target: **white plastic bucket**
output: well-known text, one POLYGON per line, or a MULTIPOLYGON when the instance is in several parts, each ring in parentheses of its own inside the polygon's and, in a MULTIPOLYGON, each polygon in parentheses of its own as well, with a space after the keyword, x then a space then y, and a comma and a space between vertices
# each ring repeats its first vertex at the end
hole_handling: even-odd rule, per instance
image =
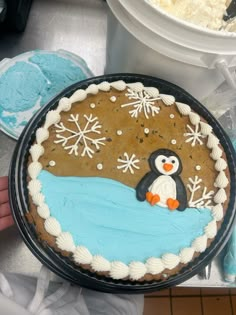
POLYGON ((112 12, 108 18, 107 56, 105 73, 126 72, 134 72, 152 75, 167 80, 180 86, 185 89, 198 99, 202 99, 209 95, 213 91, 226 79, 230 86, 236 88, 235 72, 236 66, 236 33, 232 33, 208 30, 178 19, 159 9, 152 7, 147 0, 107 0, 112 12))

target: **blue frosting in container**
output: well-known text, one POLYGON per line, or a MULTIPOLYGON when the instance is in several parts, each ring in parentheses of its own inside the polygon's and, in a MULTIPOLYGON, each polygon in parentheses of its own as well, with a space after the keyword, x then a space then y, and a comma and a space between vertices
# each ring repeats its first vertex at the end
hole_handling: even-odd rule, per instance
POLYGON ((8 69, 0 78, 0 104, 1 108, 7 111, 12 112, 24 111, 29 109, 36 104, 37 101, 42 94, 46 94, 49 87, 49 85, 46 78, 40 70, 32 64, 23 61, 21 62, 16 62, 16 64, 8 69))
POLYGON ((35 112, 63 90, 72 84, 87 78, 91 73, 82 59, 80 63, 75 62, 70 59, 70 57, 63 57, 55 53, 47 53, 43 51, 36 51, 23 61, 17 61, 4 72, 0 77, 0 124, 6 128, 12 129, 12 133, 19 135, 29 120, 35 112))

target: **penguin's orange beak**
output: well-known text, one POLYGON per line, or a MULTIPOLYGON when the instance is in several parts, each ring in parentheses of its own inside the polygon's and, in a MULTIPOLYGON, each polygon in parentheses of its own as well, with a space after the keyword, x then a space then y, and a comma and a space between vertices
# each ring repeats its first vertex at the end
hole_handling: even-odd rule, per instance
POLYGON ((172 170, 173 166, 172 164, 166 163, 162 165, 164 166, 163 167, 166 172, 168 172, 172 170))

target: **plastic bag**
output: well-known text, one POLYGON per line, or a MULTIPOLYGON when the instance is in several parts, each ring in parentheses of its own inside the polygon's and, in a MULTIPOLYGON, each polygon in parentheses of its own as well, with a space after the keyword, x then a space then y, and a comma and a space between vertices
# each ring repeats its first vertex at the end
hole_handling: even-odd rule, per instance
MULTIPOLYGON (((225 85, 224 85, 214 93, 203 102, 208 109, 219 121, 231 140, 236 152, 236 89, 230 89, 225 85)), ((223 267, 224 277, 225 281, 230 282, 235 282, 236 278, 236 227, 234 227, 232 234, 230 238, 226 247, 226 251, 223 260, 223 267)))

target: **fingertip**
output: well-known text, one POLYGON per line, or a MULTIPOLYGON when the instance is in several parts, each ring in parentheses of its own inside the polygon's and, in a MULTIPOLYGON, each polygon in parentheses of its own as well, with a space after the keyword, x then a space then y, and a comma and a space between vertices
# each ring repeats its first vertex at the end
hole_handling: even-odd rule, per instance
POLYGON ((8 176, 3 176, 1 177, 0 178, 0 191, 5 190, 9 189, 8 188, 8 176))
POLYGON ((3 190, 1 191, 0 192, 0 204, 7 203, 9 199, 9 197, 8 190, 3 190))
POLYGON ((2 217, 9 216, 11 213, 11 211, 9 203, 7 202, 8 203, 3 203, 1 204, 0 202, 0 218, 2 217))
POLYGON ((12 216, 11 215, 1 218, 0 219, 0 231, 4 230, 8 228, 13 225, 14 225, 14 221, 12 216))

